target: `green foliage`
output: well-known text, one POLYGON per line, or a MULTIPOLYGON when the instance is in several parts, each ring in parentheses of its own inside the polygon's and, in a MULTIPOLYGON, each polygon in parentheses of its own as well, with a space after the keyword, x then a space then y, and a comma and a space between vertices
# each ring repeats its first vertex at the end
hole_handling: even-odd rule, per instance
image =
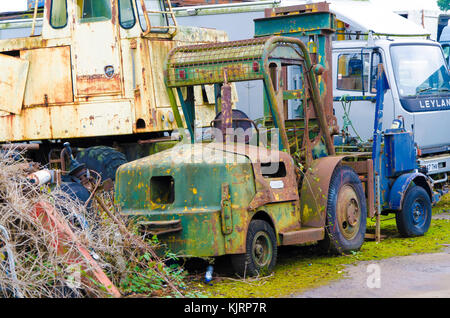
MULTIPOLYGON (((169 288, 165 280, 160 273, 161 273, 186 297, 205 297, 202 293, 195 290, 189 291, 185 282, 187 273, 179 264, 175 263, 179 259, 176 255, 168 250, 166 250, 162 258, 166 262, 156 262, 149 253, 145 253, 133 261, 127 262, 127 275, 122 280, 120 285, 122 293, 126 295, 137 295, 141 297, 180 297, 169 288), (169 265, 166 263, 174 263, 169 265)), ((159 246, 158 237, 154 236, 146 242, 155 247, 159 246)))
POLYGON ((444 11, 450 10, 450 0, 437 0, 437 3, 440 9, 444 11))

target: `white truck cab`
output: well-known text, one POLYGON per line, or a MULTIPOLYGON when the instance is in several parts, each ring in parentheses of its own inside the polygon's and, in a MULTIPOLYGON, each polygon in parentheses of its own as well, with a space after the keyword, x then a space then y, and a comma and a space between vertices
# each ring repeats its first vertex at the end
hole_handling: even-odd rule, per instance
POLYGON ((422 164, 427 167, 429 174, 437 174, 447 170, 450 164, 450 155, 442 155, 450 151, 450 77, 441 46, 428 40, 410 39, 379 39, 371 42, 365 41, 337 41, 333 43, 333 90, 335 114, 341 129, 348 129, 350 135, 359 137, 363 142, 371 139, 373 135, 373 125, 375 113, 375 83, 377 72, 377 65, 381 62, 386 73, 390 88, 385 95, 384 104, 383 127, 390 127, 392 122, 400 116, 404 120, 405 128, 413 133, 415 142, 420 150, 422 164), (367 96, 366 100, 349 101, 351 96, 367 96))

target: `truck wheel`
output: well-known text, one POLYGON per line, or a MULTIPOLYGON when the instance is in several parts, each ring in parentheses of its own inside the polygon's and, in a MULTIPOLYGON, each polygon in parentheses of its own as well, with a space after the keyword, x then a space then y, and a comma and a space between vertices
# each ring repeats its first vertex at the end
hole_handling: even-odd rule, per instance
POLYGON ((366 202, 363 188, 358 176, 353 169, 347 166, 338 166, 333 173, 329 187, 326 218, 326 229, 325 239, 319 242, 322 249, 328 252, 341 254, 359 250, 363 243, 366 229, 366 202))
POLYGON ((407 191, 404 198, 402 210, 396 213, 396 220, 397 228, 400 234, 405 237, 418 236, 424 235, 428 230, 431 222, 432 208, 430 197, 425 189, 419 186, 412 186, 407 191))
POLYGON ((277 242, 274 230, 268 223, 262 220, 252 220, 250 223, 247 234, 246 243, 246 253, 242 254, 232 255, 231 258, 233 267, 236 273, 242 277, 247 276, 256 276, 260 274, 270 273, 273 269, 276 263, 277 253, 277 242))
POLYGON ((78 153, 75 159, 81 163, 86 164, 86 168, 100 173, 102 180, 110 179, 115 180, 115 174, 119 166, 127 162, 126 158, 124 154, 118 151, 113 148, 104 146, 95 146, 83 150, 78 153))

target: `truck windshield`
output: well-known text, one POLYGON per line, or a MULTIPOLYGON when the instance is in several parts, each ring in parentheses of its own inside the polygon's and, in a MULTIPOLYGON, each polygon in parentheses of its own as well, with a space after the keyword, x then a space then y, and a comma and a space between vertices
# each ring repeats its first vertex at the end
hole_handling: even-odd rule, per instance
POLYGON ((423 95, 448 95, 450 88, 450 78, 444 57, 439 46, 431 45, 397 45, 391 47, 392 62, 399 93, 401 97, 417 97, 423 95))

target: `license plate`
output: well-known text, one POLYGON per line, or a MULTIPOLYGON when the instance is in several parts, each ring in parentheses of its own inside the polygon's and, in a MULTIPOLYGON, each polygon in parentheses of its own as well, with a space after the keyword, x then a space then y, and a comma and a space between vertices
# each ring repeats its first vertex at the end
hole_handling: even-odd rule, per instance
POLYGON ((439 170, 439 166, 438 163, 430 163, 426 164, 427 171, 430 172, 436 171, 439 170))

